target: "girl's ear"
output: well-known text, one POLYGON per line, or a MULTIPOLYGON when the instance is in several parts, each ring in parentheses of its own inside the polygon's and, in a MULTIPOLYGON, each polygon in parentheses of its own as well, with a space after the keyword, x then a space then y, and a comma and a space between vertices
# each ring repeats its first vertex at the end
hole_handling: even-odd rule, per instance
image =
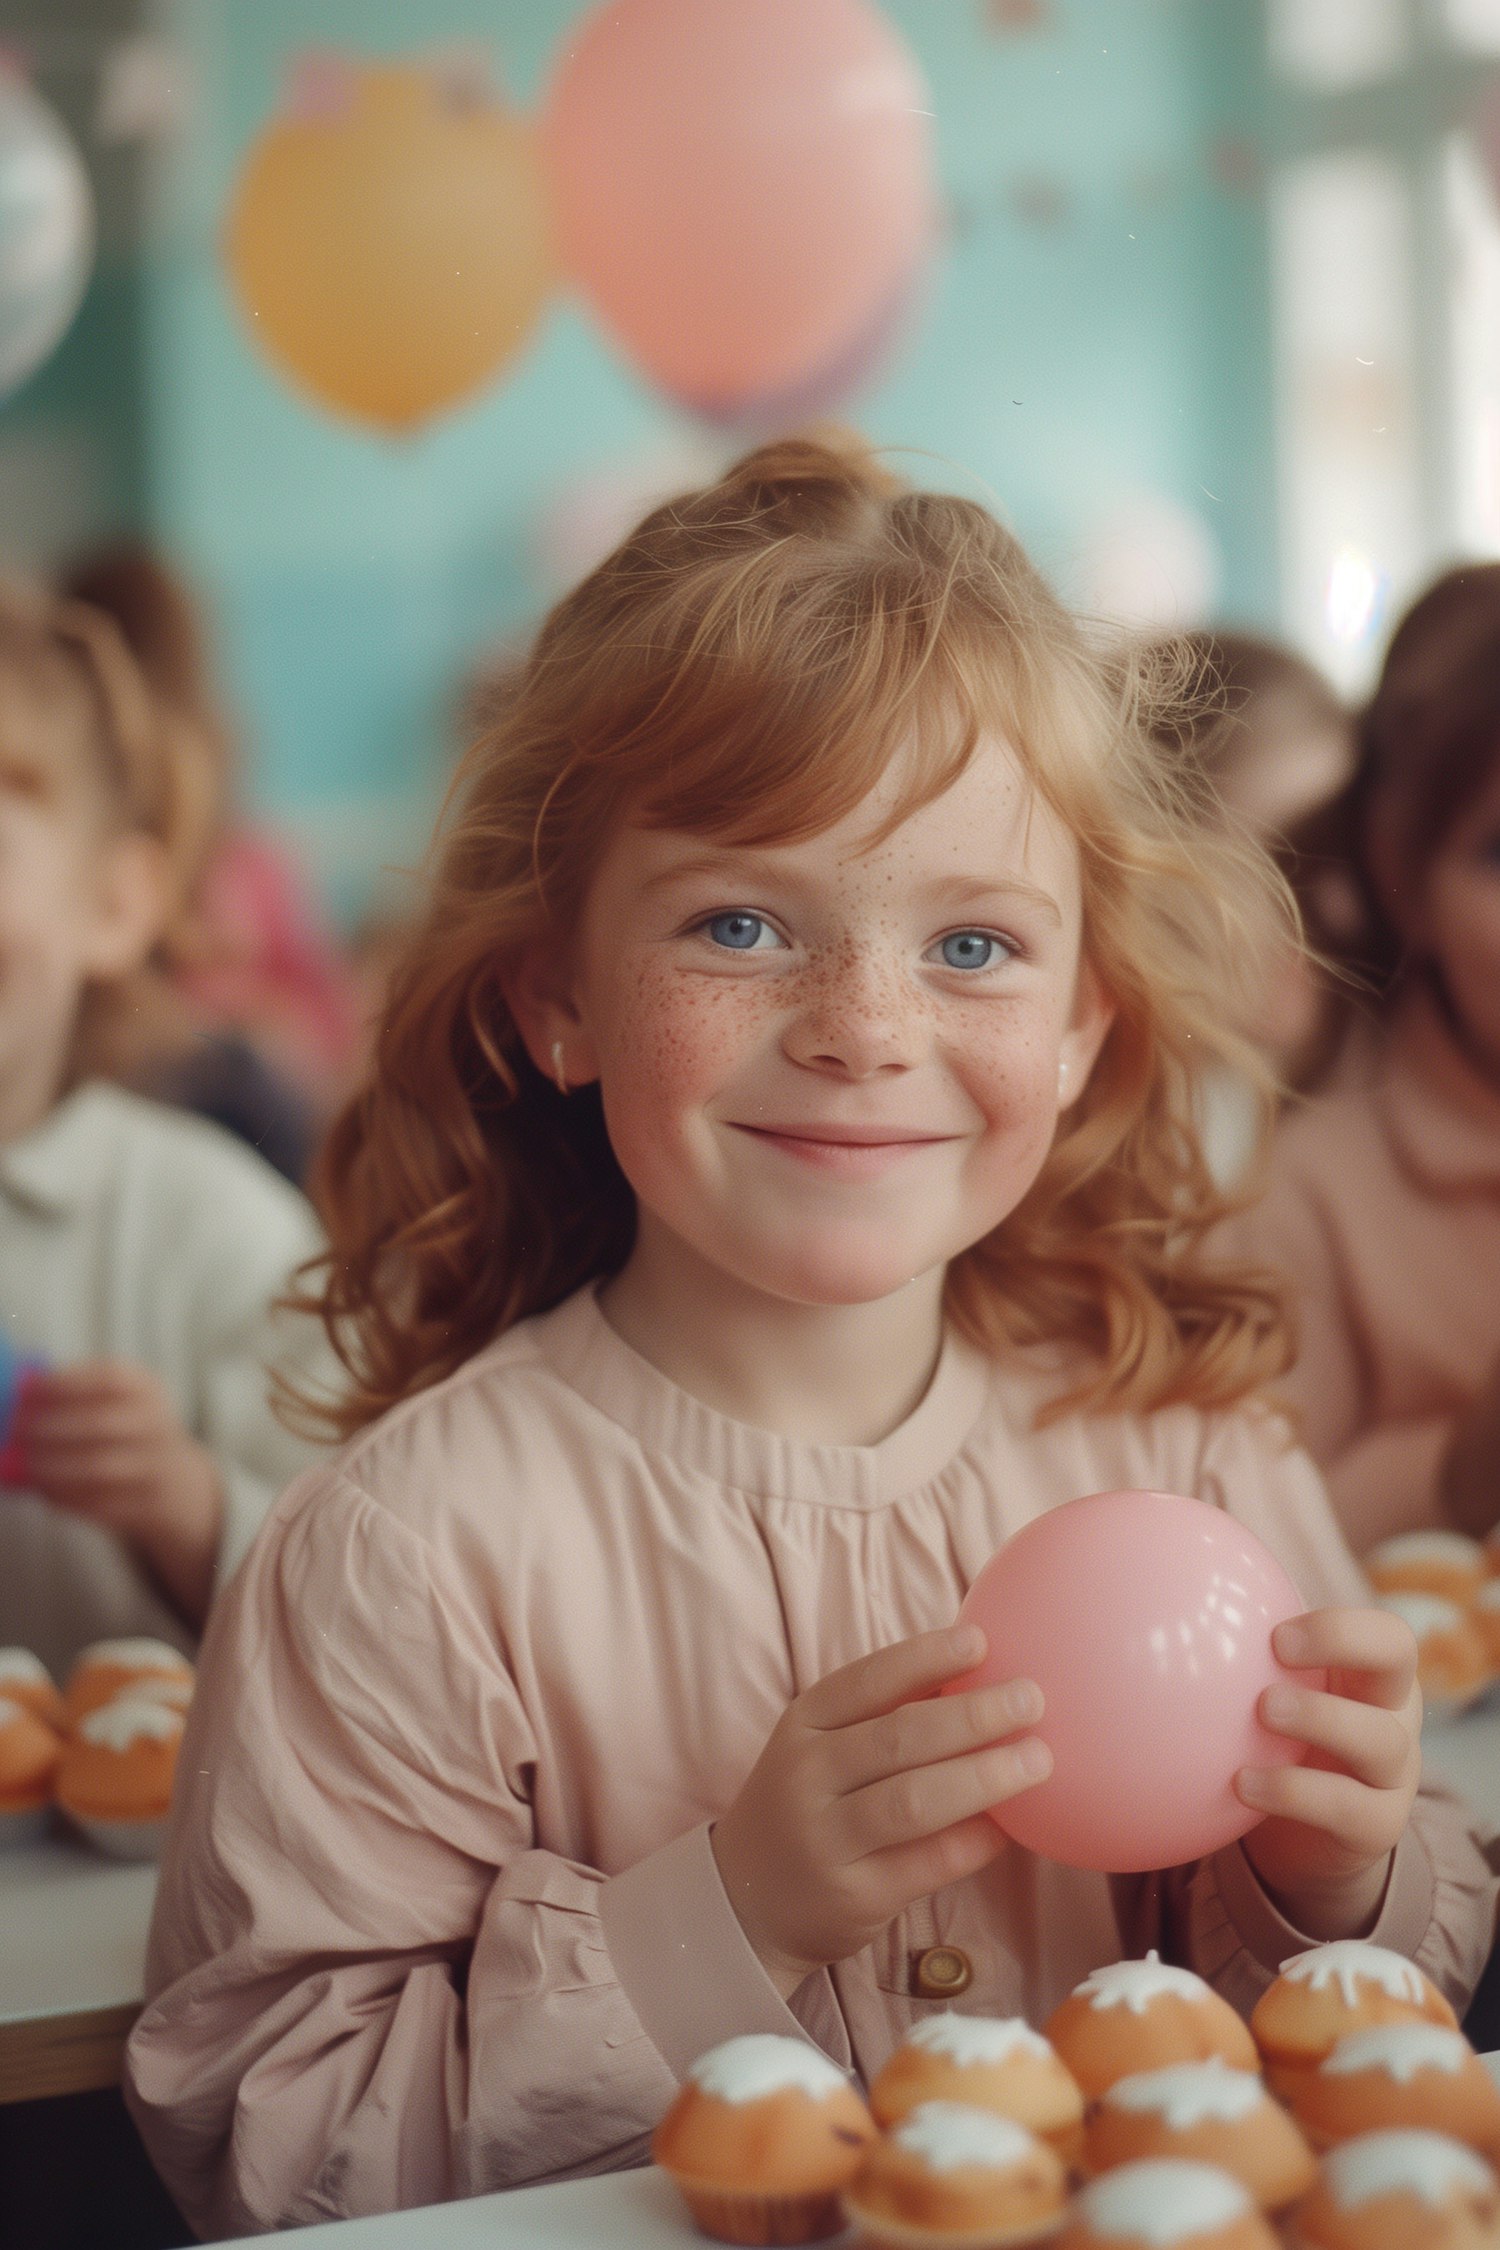
POLYGON ((128 975, 142 966, 165 927, 171 903, 171 885, 167 850, 157 838, 131 831, 107 838, 99 847, 93 902, 93 917, 85 953, 85 974, 109 982, 128 975))
POLYGON ((1058 1106, 1059 1114, 1071 1108, 1085 1090, 1098 1055, 1115 1018, 1117 1008, 1087 957, 1080 960, 1072 1012, 1059 1049, 1058 1106))
POLYGON ((550 1081, 562 1076, 572 1088, 599 1076, 594 1046, 575 1001, 567 949, 553 938, 530 941, 515 961, 499 971, 500 987, 533 1064, 550 1081), (561 1048, 561 1071, 555 1050, 561 1048))

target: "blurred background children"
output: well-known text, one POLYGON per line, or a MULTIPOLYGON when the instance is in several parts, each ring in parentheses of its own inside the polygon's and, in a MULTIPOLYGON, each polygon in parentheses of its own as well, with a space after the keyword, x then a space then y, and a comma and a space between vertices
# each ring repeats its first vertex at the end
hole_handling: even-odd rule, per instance
POLYGON ((237 738, 215 680, 203 619, 183 579, 143 543, 123 542, 79 559, 63 577, 63 590, 112 616, 165 713, 195 737, 209 791, 201 848, 162 959, 178 1009, 139 1064, 139 1089, 211 1117, 248 1141, 291 1180, 304 1180, 319 1130, 355 1059, 362 1005, 358 984, 321 917, 294 857, 275 832, 248 822, 239 803, 237 738))
POLYGON ((1394 634, 1377 689, 1360 722, 1357 771, 1337 800, 1303 830, 1298 853, 1312 939, 1346 975, 1343 1032, 1312 1105, 1283 1123, 1273 1148, 1267 1195, 1233 1232, 1236 1249, 1258 1252, 1293 1281, 1301 1344, 1288 1387, 1351 1542, 1359 1552, 1402 1529, 1453 1524, 1482 1534, 1500 1518, 1500 737, 1500 564, 1450 570, 1417 601, 1394 634))
POLYGON ((0 1316, 9 1345, 51 1363, 25 1394, 15 1419, 22 1488, 0 1492, 0 1642, 28 1645, 56 1672, 96 1637, 147 1633, 193 1649, 213 1595, 245 1550, 272 1496, 309 1456, 269 1413, 267 1359, 310 1370, 317 1358, 312 1323, 290 1318, 274 1327, 269 1305, 319 1238, 309 1206, 257 1156, 217 1129, 104 1082, 136 1062, 141 1026, 156 1022, 154 951, 200 858, 211 789, 199 737, 161 712, 108 618, 17 585, 0 591, 0 1316))
MULTIPOLYGON (((1238 829, 1269 849, 1284 873, 1290 872, 1287 834, 1347 781, 1353 756, 1351 716, 1323 675, 1306 659, 1272 641, 1242 633, 1199 631, 1162 643, 1162 658, 1183 668, 1185 725, 1167 745, 1181 756, 1185 784, 1194 792, 1206 822, 1238 829)), ((1278 1089, 1300 1084, 1321 1053, 1330 1011, 1327 980, 1301 945, 1284 914, 1269 915, 1252 948, 1245 1014, 1236 1027, 1264 1059, 1267 1076, 1261 1081, 1221 1063, 1204 1072, 1199 1090, 1205 1155, 1219 1183, 1231 1187, 1247 1175, 1271 1121, 1278 1089)))

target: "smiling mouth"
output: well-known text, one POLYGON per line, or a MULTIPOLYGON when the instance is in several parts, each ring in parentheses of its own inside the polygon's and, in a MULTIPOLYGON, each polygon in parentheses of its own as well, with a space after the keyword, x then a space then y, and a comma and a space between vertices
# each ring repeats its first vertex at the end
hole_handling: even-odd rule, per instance
POLYGON ((788 1128, 741 1125, 739 1129, 767 1138, 801 1141, 813 1146, 861 1149, 881 1147, 905 1147, 923 1145, 935 1145, 938 1141, 950 1137, 925 1134, 892 1134, 860 1138, 788 1128))

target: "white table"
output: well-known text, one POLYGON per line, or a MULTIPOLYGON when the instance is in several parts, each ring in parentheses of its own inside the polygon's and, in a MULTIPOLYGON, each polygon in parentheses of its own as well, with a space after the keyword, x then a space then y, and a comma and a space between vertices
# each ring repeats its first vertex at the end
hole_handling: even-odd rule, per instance
POLYGON ((142 2004, 145 1946, 156 1882, 156 1867, 115 1862, 61 1833, 40 1843, 0 1847, 0 2103, 82 2092, 118 2083, 125 2040, 142 2004))
MULTIPOLYGON (((277 2241, 311 2250, 602 2250, 681 2250, 704 2243, 668 2177, 653 2168, 549 2187, 519 2190, 413 2211, 297 2229, 273 2235, 239 2239, 247 2246, 277 2241)), ((1482 2058, 1500 2083, 1500 2053, 1482 2058)))

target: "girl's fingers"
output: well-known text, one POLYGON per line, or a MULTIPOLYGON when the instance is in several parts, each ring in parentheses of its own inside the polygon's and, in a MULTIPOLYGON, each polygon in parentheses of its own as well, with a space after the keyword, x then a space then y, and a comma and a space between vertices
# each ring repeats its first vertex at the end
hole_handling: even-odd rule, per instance
POLYGON ((1404 1783, 1416 1752, 1414 1734, 1405 1716, 1381 1707, 1286 1683, 1268 1688, 1261 1701, 1261 1716, 1267 1728, 1330 1755, 1341 1769, 1369 1787, 1391 1789, 1404 1783))
POLYGON ((1331 1836, 1353 1856, 1372 1862, 1392 1849, 1390 1793, 1377 1791, 1345 1774, 1304 1766, 1286 1766, 1267 1769, 1244 1769, 1234 1778, 1237 1795, 1257 1812, 1298 1822, 1331 1836))
POLYGON ((955 1626, 912 1637, 854 1661, 818 1681, 797 1700, 802 1723, 819 1731, 843 1728, 877 1716, 922 1696, 933 1694, 944 1683, 974 1669, 984 1656, 986 1641, 979 1627, 955 1626))
POLYGON ((890 1847, 920 1842, 1009 1800, 1047 1777, 1052 1765, 1050 1750, 1037 1737, 1027 1737, 1016 1743, 991 1747, 930 1766, 911 1769, 881 1779, 838 1802, 843 1848, 839 1856, 857 1860, 890 1847))
POLYGON ((1409 1625, 1393 1613, 1371 1607, 1313 1611, 1278 1625, 1271 1639, 1275 1655, 1284 1664, 1295 1669, 1323 1668, 1335 1673, 1358 1676, 1349 1685, 1362 1701, 1398 1711, 1405 1706, 1416 1672, 1417 1646, 1409 1625))
POLYGON ((981 1813, 915 1843, 894 1846, 868 1857, 863 1867, 892 1899, 903 1902, 929 1894, 981 1871, 1004 1849, 1007 1839, 995 1823, 981 1813))
POLYGON ((834 1796, 844 1796, 887 1776, 937 1763, 992 1744, 1036 1724, 1044 1714, 1042 1692, 1029 1680, 991 1684, 954 1695, 908 1702, 883 1715, 842 1729, 827 1743, 834 1766, 830 1778, 834 1796))

